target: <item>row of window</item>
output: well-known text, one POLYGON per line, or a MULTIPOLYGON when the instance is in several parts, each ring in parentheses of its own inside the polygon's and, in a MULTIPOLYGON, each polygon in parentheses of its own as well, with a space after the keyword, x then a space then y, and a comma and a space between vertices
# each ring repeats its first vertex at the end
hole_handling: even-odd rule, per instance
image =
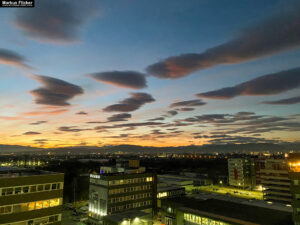
POLYGON ((132 203, 120 206, 112 207, 108 209, 109 213, 111 213, 124 210, 136 208, 147 206, 150 206, 152 203, 152 201, 144 201, 142 202, 132 203))
POLYGON ((153 178, 151 177, 144 177, 142 178, 135 178, 129 179, 115 180, 109 181, 109 185, 111 186, 112 185, 119 185, 130 184, 137 183, 152 182, 153 180, 153 178))
POLYGON ((118 197, 109 199, 108 202, 109 203, 115 203, 120 202, 133 200, 145 198, 151 197, 153 195, 150 193, 142 193, 140 194, 130 195, 122 197, 118 197))
POLYGON ((186 213, 184 213, 184 220, 187 221, 197 224, 202 225, 230 225, 229 223, 218 221, 205 217, 195 215, 186 213))
POLYGON ((41 184, 31 185, 21 186, 1 188, 0 191, 0 196, 16 195, 23 194, 39 192, 45 191, 49 191, 54 190, 63 189, 63 183, 61 182, 59 183, 53 183, 41 184))
POLYGON ((24 221, 11 223, 5 225, 45 225, 52 224, 56 222, 61 221, 61 214, 57 214, 57 215, 50 216, 38 218, 31 220, 24 221))
POLYGON ((41 209, 45 208, 54 207, 62 204, 62 198, 58 198, 54 199, 39 201, 25 203, 21 203, 12 205, 1 206, 0 209, 0 215, 5 214, 17 213, 41 209))
POLYGON ((184 190, 179 190, 169 191, 157 193, 157 198, 161 198, 169 196, 176 196, 185 194, 185 190, 183 189, 184 190))
POLYGON ((139 185, 141 186, 127 187, 123 188, 111 189, 109 191, 109 195, 124 193, 131 192, 139 191, 144 190, 148 190, 152 188, 152 185, 139 185))

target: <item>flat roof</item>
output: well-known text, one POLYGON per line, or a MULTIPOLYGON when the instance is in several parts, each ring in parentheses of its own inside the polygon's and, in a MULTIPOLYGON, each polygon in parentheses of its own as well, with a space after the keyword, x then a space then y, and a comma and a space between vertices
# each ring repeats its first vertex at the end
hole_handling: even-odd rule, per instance
POLYGON ((47 174, 58 174, 58 173, 47 171, 37 170, 24 168, 10 167, 0 167, 0 179, 3 178, 19 177, 28 176, 46 175, 47 174))
POLYGON ((179 190, 184 189, 185 191, 185 188, 180 186, 167 186, 163 187, 157 187, 157 191, 159 192, 166 191, 178 190, 181 189, 179 190))
POLYGON ((129 211, 116 214, 105 216, 105 220, 107 220, 119 223, 125 220, 132 220, 136 218, 140 218, 148 215, 149 214, 142 211, 138 211, 136 210, 134 211, 129 211))
POLYGON ((183 211, 195 214, 201 215, 201 211, 213 215, 210 217, 218 218, 218 216, 230 218, 249 222, 257 224, 266 225, 280 225, 278 224, 293 225, 292 217, 292 213, 261 207, 251 205, 241 204, 234 202, 227 201, 216 199, 208 199, 204 200, 192 198, 184 197, 177 197, 170 199, 162 199, 162 202, 167 202, 177 204, 179 208, 183 211))

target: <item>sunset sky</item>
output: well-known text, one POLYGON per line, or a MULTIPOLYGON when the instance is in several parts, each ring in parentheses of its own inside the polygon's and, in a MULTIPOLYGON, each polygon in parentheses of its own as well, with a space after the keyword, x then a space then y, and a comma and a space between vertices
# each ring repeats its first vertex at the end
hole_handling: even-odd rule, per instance
POLYGON ((300 142, 300 3, 296 0, 117 0, 35 0, 35 8, 0 8, 0 125, 0 144, 27 145, 40 147, 93 146, 128 144, 151 146, 171 146, 233 143, 290 142, 300 142))

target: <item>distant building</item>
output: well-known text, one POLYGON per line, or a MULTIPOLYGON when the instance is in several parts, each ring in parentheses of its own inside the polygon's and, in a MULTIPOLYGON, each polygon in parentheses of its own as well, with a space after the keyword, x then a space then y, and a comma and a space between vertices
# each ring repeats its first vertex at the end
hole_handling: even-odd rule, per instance
POLYGON ((255 177, 254 160, 250 158, 229 158, 228 160, 228 164, 229 184, 230 186, 242 188, 254 188, 256 184, 255 181, 255 177))
POLYGON ((155 174, 145 172, 145 168, 139 166, 139 162, 133 161, 135 162, 121 163, 117 163, 117 166, 110 169, 101 167, 100 170, 100 174, 90 174, 89 207, 89 223, 94 224, 113 225, 122 224, 126 221, 130 224, 135 224, 135 223, 148 225, 152 223, 153 210, 156 205, 156 200, 157 190, 156 192, 157 183, 155 174))
POLYGON ((63 192, 64 180, 64 174, 33 170, 9 168, 0 168, 0 225, 25 225, 48 224, 58 225, 61 224, 61 216, 63 192))
POLYGON ((180 198, 164 199, 158 200, 159 215, 158 217, 161 223, 161 224, 172 225, 273 225, 277 224, 292 225, 293 223, 291 213, 263 207, 261 207, 216 199, 199 199, 182 197, 180 198))

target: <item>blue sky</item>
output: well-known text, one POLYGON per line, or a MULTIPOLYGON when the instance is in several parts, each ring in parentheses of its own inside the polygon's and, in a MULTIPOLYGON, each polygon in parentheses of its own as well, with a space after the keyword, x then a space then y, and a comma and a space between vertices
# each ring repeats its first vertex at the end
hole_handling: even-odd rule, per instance
POLYGON ((292 125, 300 123, 299 116, 291 116, 299 113, 299 85, 287 86, 299 82, 299 73, 294 71, 289 80, 283 80, 281 85, 263 80, 253 86, 247 83, 246 89, 236 96, 224 99, 224 95, 212 96, 210 92, 237 85, 266 75, 275 74, 270 78, 277 79, 279 71, 289 71, 298 67, 300 54, 299 47, 299 17, 289 15, 300 9, 298 1, 257 0, 253 1, 190 0, 162 1, 130 0, 100 1, 88 0, 84 6, 79 6, 83 2, 64 0, 37 0, 35 9, 1 9, 0 18, 1 40, 2 46, 0 52, 0 108, 0 119, 4 129, 0 133, 3 138, 3 144, 22 144, 40 146, 93 145, 118 144, 122 143, 161 146, 220 143, 277 142, 288 142, 299 141, 299 130, 292 125), (120 83, 129 78, 133 80, 131 72, 136 72, 146 77, 147 88, 124 88, 120 83), (126 104, 126 109, 110 111, 102 110, 129 98, 130 104, 134 101, 134 110, 126 104), (277 19, 285 18, 286 14, 296 25, 286 32, 284 24, 276 24, 277 19), (33 69, 23 68, 21 59, 15 58, 11 62, 7 60, 7 52, 22 56, 33 69), (245 56, 253 50, 246 45, 252 44, 251 39, 264 42, 249 59, 245 56), (248 39, 237 43, 241 50, 226 51, 228 44, 240 37, 248 39), (111 80, 104 81, 103 72, 122 71, 115 76, 122 81, 111 80), (145 93, 152 97, 154 101, 143 98, 138 100, 129 93, 145 93), (275 32, 273 36, 263 32, 266 21, 274 22, 269 32, 275 32), (159 67, 152 70, 146 69, 158 62, 165 68, 169 68, 167 73, 159 67), (122 117, 124 113, 131 114, 124 119, 111 122, 110 116, 122 117), (178 69, 188 70, 175 79, 168 76, 177 73, 178 69), (273 41, 277 41, 275 47, 259 51, 273 41), (283 31, 295 39, 284 38, 277 40, 283 31), (262 86, 266 91, 255 92, 255 85, 262 86), (169 106, 176 102, 183 102, 180 107, 174 108, 169 106), (189 100, 198 100, 198 105, 187 105, 189 100), (99 72, 99 79, 93 79, 90 74, 99 72), (67 82, 59 90, 54 87, 62 82, 67 82), (214 65, 203 68, 200 63, 212 63, 214 65), (187 58, 181 54, 194 53, 192 58, 187 58), (210 120, 203 119, 203 115, 209 115, 214 118, 210 120), (239 112, 246 112, 243 119, 239 118, 239 112), (255 124, 256 119, 266 119, 267 123, 259 121, 255 124), (147 121, 161 117, 149 125, 147 121), (38 121, 47 121, 36 125, 30 125, 38 121), (167 112, 176 110, 176 116, 167 112), (194 95, 208 93, 199 98, 194 95), (58 95, 58 99, 56 103, 52 98, 58 95), (220 50, 219 45, 224 45, 226 48, 220 50), (260 130, 265 126, 269 130, 260 130), (238 128, 245 128, 240 133, 238 128), (281 50, 276 45, 283 46, 281 50))

